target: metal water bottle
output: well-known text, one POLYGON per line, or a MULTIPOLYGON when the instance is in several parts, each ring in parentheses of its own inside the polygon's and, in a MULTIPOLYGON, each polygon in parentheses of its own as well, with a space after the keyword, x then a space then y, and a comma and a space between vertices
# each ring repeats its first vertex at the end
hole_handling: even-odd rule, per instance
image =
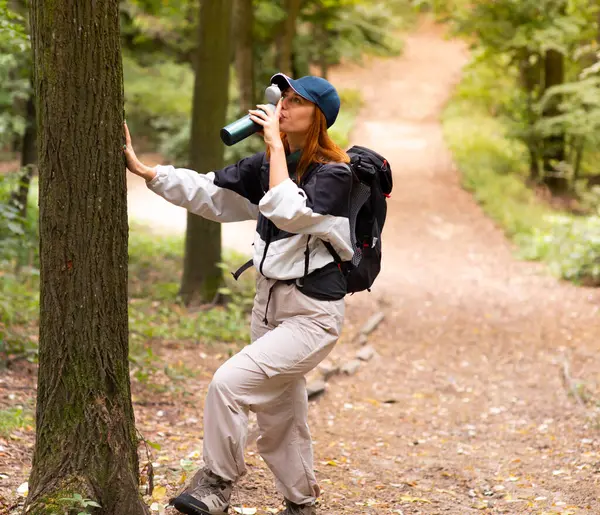
MULTIPOLYGON (((233 122, 220 130, 220 136, 222 140, 227 146, 231 146, 239 142, 258 131, 262 130, 262 126, 252 121, 249 114, 233 122)), ((264 90, 268 108, 273 111, 281 97, 281 91, 277 85, 272 84, 264 90)))

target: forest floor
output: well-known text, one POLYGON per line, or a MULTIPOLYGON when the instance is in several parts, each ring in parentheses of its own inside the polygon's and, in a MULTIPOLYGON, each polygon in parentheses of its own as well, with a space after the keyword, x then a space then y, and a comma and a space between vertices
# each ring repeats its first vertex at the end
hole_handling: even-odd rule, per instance
MULTIPOLYGON (((386 318, 368 338, 377 353, 353 375, 337 375, 329 380, 325 394, 310 403, 310 424, 315 444, 315 464, 322 491, 318 514, 404 515, 531 514, 600 514, 600 433, 599 393, 600 292, 557 281, 541 264, 518 261, 509 242, 464 189, 443 139, 440 114, 470 56, 462 43, 444 38, 443 30, 427 21, 407 37, 402 57, 369 59, 361 66, 351 65, 332 70, 330 80, 339 87, 359 88, 366 100, 352 137, 354 143, 374 148, 390 160, 395 182, 384 233, 384 268, 372 293, 349 297, 345 332, 331 359, 344 360, 361 349, 356 335, 373 313, 384 312, 386 318)), ((198 347, 189 343, 155 342, 154 353, 188 373, 178 388, 161 391, 134 380, 133 397, 139 431, 161 449, 150 448, 155 466, 155 508, 161 508, 182 480, 182 469, 198 467, 201 458, 203 398, 212 374, 228 354, 229 346, 198 347)), ((240 481, 234 497, 235 506, 255 507, 258 514, 276 513, 281 505, 273 481, 252 440, 247 451, 249 474, 240 481)), ((24 431, 0 441, 0 499, 17 504, 16 488, 27 479, 34 434, 24 431)), ((31 401, 35 393, 33 365, 10 371, 0 384, 2 404, 31 401)), ((140 205, 153 196, 145 192, 140 205)))

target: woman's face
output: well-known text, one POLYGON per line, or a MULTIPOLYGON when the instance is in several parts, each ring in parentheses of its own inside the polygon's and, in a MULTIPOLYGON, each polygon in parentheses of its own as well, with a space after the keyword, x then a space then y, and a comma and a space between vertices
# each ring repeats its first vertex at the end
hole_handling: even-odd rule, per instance
POLYGON ((285 133, 290 134, 306 133, 313 122, 314 114, 316 106, 311 102, 298 95, 292 88, 287 88, 282 95, 283 99, 280 118, 280 130, 285 133))

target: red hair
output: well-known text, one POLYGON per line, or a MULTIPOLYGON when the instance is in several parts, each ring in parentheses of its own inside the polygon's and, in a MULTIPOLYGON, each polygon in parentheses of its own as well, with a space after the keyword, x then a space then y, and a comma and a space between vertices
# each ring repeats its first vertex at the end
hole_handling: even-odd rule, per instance
MULTIPOLYGON (((298 183, 305 172, 312 163, 349 163, 350 159, 346 152, 337 145, 329 136, 327 129, 327 124, 325 116, 320 109, 315 108, 313 121, 308 130, 304 147, 296 171, 298 183)), ((282 140, 286 153, 290 153, 290 146, 285 133, 281 133, 282 140)), ((267 157, 270 157, 270 152, 267 148, 267 157)))

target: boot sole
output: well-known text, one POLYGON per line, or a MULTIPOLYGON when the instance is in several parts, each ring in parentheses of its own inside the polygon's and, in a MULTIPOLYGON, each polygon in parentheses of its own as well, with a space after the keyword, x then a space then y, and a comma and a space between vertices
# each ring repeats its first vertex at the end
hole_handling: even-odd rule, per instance
POLYGON ((170 503, 176 510, 185 515, 227 515, 228 511, 228 508, 224 511, 217 513, 212 513, 201 508, 195 506, 185 499, 181 499, 186 495, 184 494, 175 499, 170 503))

